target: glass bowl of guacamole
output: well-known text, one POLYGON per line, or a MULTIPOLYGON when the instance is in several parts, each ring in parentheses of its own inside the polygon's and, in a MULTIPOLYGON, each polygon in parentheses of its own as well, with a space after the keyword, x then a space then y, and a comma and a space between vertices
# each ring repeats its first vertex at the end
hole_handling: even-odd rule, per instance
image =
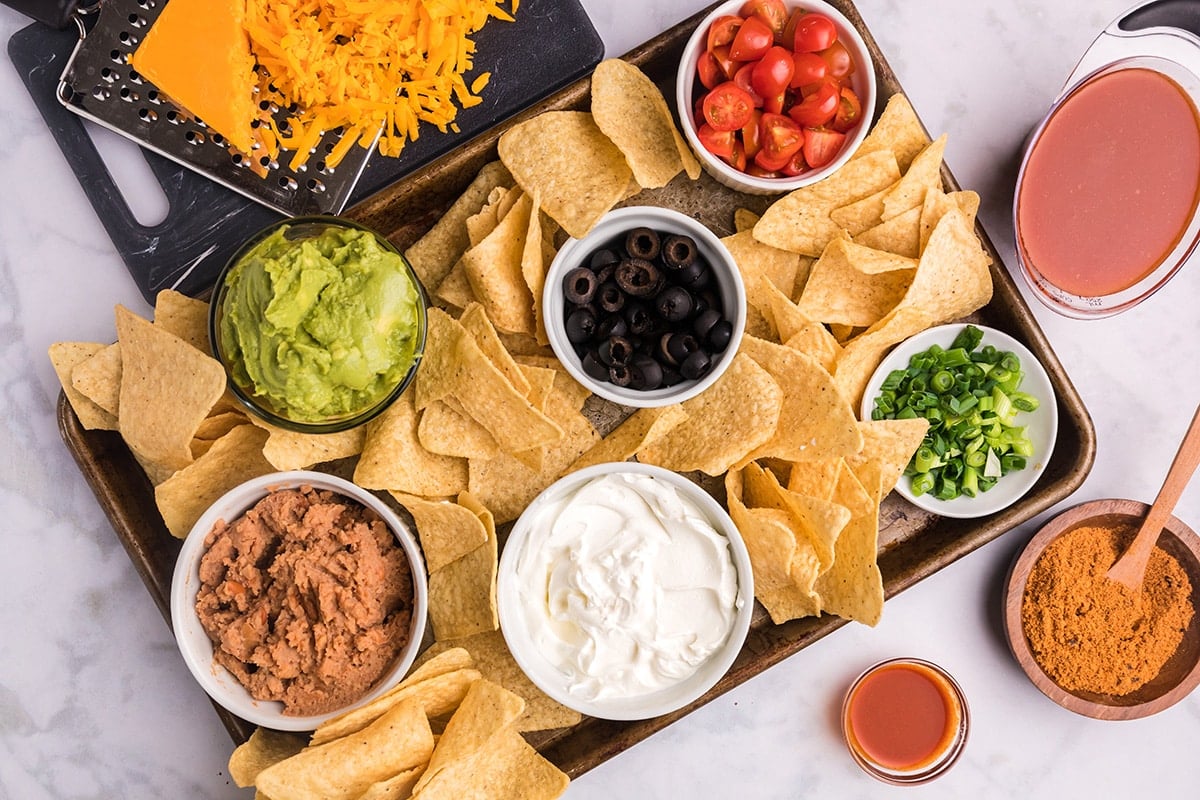
POLYGON ((383 411, 411 383, 425 347, 427 295, 408 262, 383 236, 353 221, 327 216, 293 218, 272 225, 250 238, 232 257, 218 279, 211 304, 209 324, 214 353, 228 371, 230 389, 252 411, 271 424, 299 432, 328 433, 355 427, 383 411))

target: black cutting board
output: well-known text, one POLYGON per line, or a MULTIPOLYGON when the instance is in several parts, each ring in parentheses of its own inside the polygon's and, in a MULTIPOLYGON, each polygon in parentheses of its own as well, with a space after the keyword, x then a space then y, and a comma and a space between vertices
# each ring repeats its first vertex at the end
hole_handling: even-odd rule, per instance
MULTIPOLYGON (((11 59, 141 293, 151 304, 159 290, 170 288, 195 296, 206 292, 235 248, 259 229, 282 215, 155 153, 141 150, 170 203, 167 218, 154 226, 143 226, 133 215, 79 117, 62 106, 55 97, 58 80, 79 36, 75 28, 56 30, 37 22, 12 35, 7 48, 11 59)), ((484 102, 458 113, 459 133, 442 134, 430 126, 395 159, 372 155, 350 199, 352 206, 589 72, 604 55, 604 45, 578 0, 523 0, 513 23, 491 20, 477 36, 476 71, 492 71, 492 79, 483 94, 484 102)))

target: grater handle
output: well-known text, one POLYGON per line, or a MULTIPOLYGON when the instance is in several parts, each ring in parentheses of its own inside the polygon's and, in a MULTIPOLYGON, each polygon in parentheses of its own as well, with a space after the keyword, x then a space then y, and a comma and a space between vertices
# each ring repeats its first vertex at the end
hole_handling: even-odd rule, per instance
POLYGON ((37 21, 45 24, 55 29, 62 29, 68 26, 73 20, 77 9, 82 5, 88 5, 92 3, 79 0, 0 0, 6 6, 37 21))

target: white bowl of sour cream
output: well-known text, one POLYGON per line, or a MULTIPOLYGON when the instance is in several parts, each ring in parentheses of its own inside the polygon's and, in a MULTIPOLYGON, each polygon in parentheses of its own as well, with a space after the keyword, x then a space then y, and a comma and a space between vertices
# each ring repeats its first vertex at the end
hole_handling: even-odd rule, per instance
POLYGON ((747 549, 730 517, 706 491, 680 475, 651 465, 623 462, 592 466, 564 477, 541 493, 514 524, 500 559, 498 581, 499 618, 503 636, 520 667, 541 690, 559 702, 588 716, 614 720, 646 719, 673 712, 701 698, 724 676, 740 651, 748 632, 753 604, 753 581, 747 549))

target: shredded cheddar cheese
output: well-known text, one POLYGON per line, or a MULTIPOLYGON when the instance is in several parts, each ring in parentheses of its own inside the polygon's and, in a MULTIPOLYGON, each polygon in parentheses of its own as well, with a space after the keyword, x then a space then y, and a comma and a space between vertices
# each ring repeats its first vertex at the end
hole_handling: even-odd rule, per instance
POLYGON ((356 142, 368 148, 377 138, 382 155, 397 156, 408 141, 418 139, 420 122, 430 123, 443 132, 453 129, 458 110, 479 104, 490 73, 479 74, 468 87, 463 75, 472 68, 475 46, 471 38, 491 18, 512 21, 520 0, 511 0, 511 12, 501 7, 503 0, 246 0, 245 27, 262 76, 258 94, 264 102, 291 109, 283 126, 266 119, 263 139, 272 158, 282 148, 296 152, 289 165, 293 170, 303 165, 327 131, 341 129, 341 140, 325 158, 327 166, 335 166, 356 142))

